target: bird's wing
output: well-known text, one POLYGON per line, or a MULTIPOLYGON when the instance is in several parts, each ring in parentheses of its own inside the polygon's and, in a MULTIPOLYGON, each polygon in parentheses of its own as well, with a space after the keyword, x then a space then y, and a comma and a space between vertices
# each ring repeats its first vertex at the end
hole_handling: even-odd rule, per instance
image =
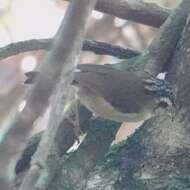
POLYGON ((144 96, 145 91, 144 87, 143 80, 131 72, 123 71, 112 68, 108 66, 100 65, 96 65, 84 64, 82 65, 78 65, 79 72, 75 73, 75 80, 81 85, 89 89, 94 91, 94 92, 102 97, 108 102, 115 108, 119 111, 126 113, 136 113, 139 109, 141 103, 146 103, 150 97, 144 96))

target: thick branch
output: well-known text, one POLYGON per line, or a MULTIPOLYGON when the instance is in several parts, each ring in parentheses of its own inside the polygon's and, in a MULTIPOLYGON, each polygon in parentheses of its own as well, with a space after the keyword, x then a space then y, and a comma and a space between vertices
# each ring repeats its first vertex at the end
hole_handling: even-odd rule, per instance
POLYGON ((119 17, 123 19, 130 20, 144 24, 151 25, 149 26, 159 27, 165 21, 169 14, 170 10, 166 8, 162 7, 160 7, 157 5, 153 3, 147 3, 142 1, 136 0, 98 0, 96 7, 96 10, 112 15, 119 17))
POLYGON ((140 55, 140 52, 135 50, 133 50, 129 48, 124 48, 116 45, 112 45, 104 42, 93 41, 89 40, 85 40, 83 44, 83 50, 86 51, 91 51, 95 53, 95 54, 104 55, 109 55, 122 59, 127 59, 136 56, 140 55))
MULTIPOLYGON (((54 176, 56 171, 59 167, 60 158, 61 154, 60 153, 58 144, 56 142, 56 137, 58 133, 60 124, 63 118, 67 119, 66 116, 68 113, 68 107, 67 103, 70 103, 71 100, 70 95, 74 93, 70 85, 72 78, 73 71, 75 67, 75 65, 79 59, 82 45, 82 41, 84 36, 85 30, 85 26, 87 22, 89 16, 94 7, 96 0, 77 0, 79 1, 72 0, 64 17, 64 21, 58 33, 61 39, 56 38, 54 43, 56 51, 53 52, 53 57, 57 59, 51 65, 52 69, 57 71, 60 75, 60 71, 57 69, 62 70, 60 80, 57 86, 56 92, 53 98, 52 107, 52 111, 51 111, 48 125, 48 129, 44 134, 37 150, 32 161, 31 169, 36 166, 40 166, 39 171, 35 171, 40 173, 38 180, 33 182, 38 190, 43 189, 47 189, 49 184, 54 176), (62 62, 62 66, 60 69, 60 62, 62 62)), ((42 84, 50 78, 52 74, 50 70, 44 77, 43 72, 48 71, 42 66, 42 71, 37 78, 36 84, 34 85, 34 89, 38 84, 42 84), (42 80, 47 79, 44 81, 42 80)), ((31 176, 27 175, 23 182, 21 186, 21 190, 25 190, 26 185, 28 180, 31 176)), ((42 86, 43 90, 42 95, 48 90, 42 86)), ((53 75, 53 77, 58 77, 53 75)), ((43 100, 40 101, 44 102, 43 100)))
POLYGON ((186 144, 186 139, 183 139, 185 130, 181 129, 182 126, 178 123, 170 121, 172 119, 162 115, 162 117, 154 118, 144 123, 142 127, 135 132, 135 134, 125 141, 120 144, 113 147, 107 157, 105 162, 94 170, 90 175, 86 190, 93 190, 97 188, 102 190, 106 187, 111 190, 122 189, 131 190, 129 189, 142 190, 173 189, 187 189, 190 181, 183 180, 188 172, 187 164, 190 162, 189 154, 190 150, 186 144))
POLYGON ((190 93, 189 95, 190 89, 190 77, 189 75, 190 71, 189 67, 190 47, 190 13, 186 24, 186 25, 183 32, 183 35, 179 42, 174 55, 170 64, 169 65, 171 70, 169 70, 168 78, 175 87, 177 92, 177 103, 176 101, 178 112, 180 113, 181 117, 181 121, 183 121, 188 127, 189 129, 190 113, 190 93))
POLYGON ((53 178, 54 183, 51 183, 48 190, 55 189, 53 190, 69 189, 73 189, 84 190, 87 178, 89 173, 99 161, 101 161, 108 150, 111 144, 115 137, 117 131, 120 126, 120 123, 113 122, 105 120, 101 120, 95 119, 97 120, 91 120, 86 127, 87 136, 84 141, 80 146, 78 150, 70 155, 68 159, 64 162, 62 162, 61 166, 57 172, 57 175, 53 178))
MULTIPOLYGON (((0 48, 0 60, 4 59, 11 56, 30 51, 45 50, 49 50, 52 48, 53 40, 54 39, 31 39, 33 40, 23 41, 22 41, 10 44, 4 47, 0 48)), ((117 57, 121 59, 124 59, 132 57, 140 54, 140 52, 133 50, 129 48, 123 48, 119 46, 109 44, 102 42, 95 41, 89 40, 84 40, 82 48, 85 51, 91 51, 95 53, 96 54, 103 55, 109 55, 117 57)))
POLYGON ((190 1, 188 0, 183 0, 181 4, 175 9, 173 11, 170 15, 166 21, 161 27, 158 33, 154 39, 149 46, 137 60, 135 65, 141 65, 144 70, 154 75, 158 74, 158 73, 163 71, 167 66, 168 61, 169 62, 174 50, 175 50, 178 41, 185 24, 187 16, 190 10, 190 1))

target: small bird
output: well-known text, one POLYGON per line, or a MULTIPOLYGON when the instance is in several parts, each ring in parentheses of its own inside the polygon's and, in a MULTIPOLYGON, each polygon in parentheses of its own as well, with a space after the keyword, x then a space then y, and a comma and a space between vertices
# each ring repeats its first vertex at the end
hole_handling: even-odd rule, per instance
MULTIPOLYGON (((147 77, 143 77, 139 76, 133 72, 125 71, 116 69, 111 67, 107 65, 83 64, 79 64, 74 74, 74 78, 71 84, 76 87, 78 96, 81 103, 84 105, 97 116, 107 119, 119 122, 137 122, 142 120, 146 120, 155 115, 155 110, 160 107, 174 106, 175 100, 175 94, 173 89, 170 84, 166 80, 157 78, 151 76, 147 77)), ((34 71, 26 74, 27 78, 26 83, 33 83, 34 79, 33 79, 38 73, 34 71)))
POLYGON ((77 89, 77 93, 81 102, 90 110, 98 116, 100 116, 106 119, 113 120, 119 122, 137 122, 143 120, 147 120, 155 114, 155 110, 160 106, 162 107, 173 106, 175 99, 175 94, 170 84, 165 80, 152 77, 148 77, 144 78, 139 76, 132 72, 124 71, 116 69, 106 65, 82 64, 77 66, 77 70, 74 74, 74 79, 72 83, 77 89))

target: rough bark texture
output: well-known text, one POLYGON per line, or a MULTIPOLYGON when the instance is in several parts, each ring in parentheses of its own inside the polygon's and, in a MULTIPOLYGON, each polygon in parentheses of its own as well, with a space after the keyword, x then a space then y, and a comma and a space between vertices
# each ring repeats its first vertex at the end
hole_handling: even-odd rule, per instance
POLYGON ((183 32, 180 42, 176 48, 176 51, 169 66, 171 68, 169 73, 168 78, 174 85, 176 87, 177 95, 177 101, 178 111, 181 116, 182 116, 181 121, 182 121, 188 125, 188 122, 190 118, 190 93, 189 95, 190 89, 190 84, 189 86, 190 77, 189 72, 190 74, 189 64, 190 64, 189 60, 190 56, 190 16, 187 21, 186 26, 183 32))

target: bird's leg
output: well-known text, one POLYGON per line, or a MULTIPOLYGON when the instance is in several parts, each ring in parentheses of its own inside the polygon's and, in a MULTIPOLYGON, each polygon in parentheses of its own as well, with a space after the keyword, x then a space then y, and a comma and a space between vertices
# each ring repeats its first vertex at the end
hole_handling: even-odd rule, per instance
POLYGON ((75 104, 75 109, 74 107, 75 111, 75 115, 74 113, 75 117, 73 121, 73 126, 74 128, 73 129, 77 142, 80 143, 80 139, 79 138, 82 133, 82 131, 80 127, 80 123, 79 110, 80 101, 77 97, 75 104))

